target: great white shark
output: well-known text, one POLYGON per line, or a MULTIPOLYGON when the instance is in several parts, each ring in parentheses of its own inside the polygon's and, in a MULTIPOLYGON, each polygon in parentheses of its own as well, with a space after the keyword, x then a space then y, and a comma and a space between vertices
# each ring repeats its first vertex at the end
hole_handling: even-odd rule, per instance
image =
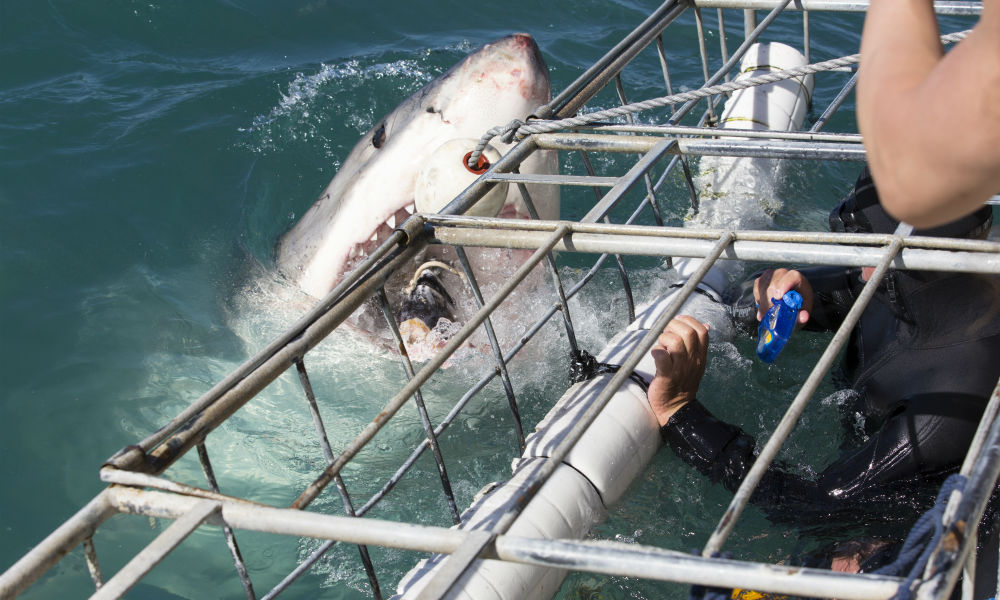
MULTIPOLYGON (((354 147, 319 198, 277 244, 277 266, 282 275, 312 297, 321 298, 415 211, 432 212, 440 209, 476 177, 474 173, 456 177, 455 170, 480 137, 492 127, 525 118, 551 99, 548 69, 532 36, 519 33, 488 43, 421 88, 373 126, 354 147), (448 161, 449 168, 441 168, 442 161, 448 161)), ((393 279, 387 287, 392 302, 403 311, 403 322, 413 313, 428 323, 417 323, 417 328, 433 329, 439 316, 455 319, 454 291, 460 280, 452 274, 457 264, 447 251, 430 248, 409 271, 393 279)), ((511 186, 478 203, 476 214, 512 218, 530 218, 516 187, 511 186)), ((528 186, 535 206, 541 219, 559 218, 559 193, 555 186, 528 186)), ((555 173, 557 157, 554 152, 535 153, 520 166, 523 173, 555 173)), ((495 160, 511 147, 508 143, 494 142, 484 155, 495 160)), ((383 319, 370 314, 365 326, 377 326, 383 319)), ((510 255, 511 271, 518 259, 510 255)), ((496 275, 496 259, 491 257, 496 275)))

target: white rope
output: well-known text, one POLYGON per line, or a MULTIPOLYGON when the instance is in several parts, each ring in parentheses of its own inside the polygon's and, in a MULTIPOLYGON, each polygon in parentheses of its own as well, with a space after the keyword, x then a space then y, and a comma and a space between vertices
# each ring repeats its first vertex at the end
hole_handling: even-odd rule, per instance
MULTIPOLYGON (((843 57, 770 73, 746 79, 705 87, 699 89, 628 104, 618 107, 553 121, 534 121, 530 124, 520 120, 515 120, 506 125, 494 127, 483 135, 469 159, 469 166, 476 165, 485 147, 494 137, 501 136, 502 141, 509 143, 515 139, 522 139, 528 135, 546 133, 583 126, 640 112, 664 107, 668 105, 697 100, 713 95, 731 92, 843 67, 859 63, 860 53, 843 57)), ((955 43, 965 38, 972 30, 968 30, 941 36, 941 43, 946 44, 955 43)))
POLYGON ((405 294, 410 294, 415 288, 419 279, 423 272, 433 268, 439 268, 452 273, 464 280, 463 274, 444 262, 433 260, 424 263, 416 270, 409 284, 404 290, 405 294))

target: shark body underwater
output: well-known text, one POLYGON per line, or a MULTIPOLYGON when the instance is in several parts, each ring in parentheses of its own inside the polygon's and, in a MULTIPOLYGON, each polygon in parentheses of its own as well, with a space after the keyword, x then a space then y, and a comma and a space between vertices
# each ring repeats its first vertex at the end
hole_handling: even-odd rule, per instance
MULTIPOLYGON (((415 212, 437 212, 476 177, 466 173, 467 179, 453 177, 453 170, 439 168, 443 159, 458 166, 483 133, 496 126, 527 117, 551 99, 548 70, 534 40, 528 34, 516 34, 488 43, 421 88, 375 124, 354 147, 320 197, 277 244, 277 270, 308 295, 321 299, 390 235, 396 227, 415 212)), ((408 273, 397 273, 387 282, 386 291, 408 344, 422 343, 427 335, 438 338, 429 345, 440 346, 461 319, 461 303, 454 298, 465 286, 452 265, 457 266, 453 249, 432 245, 418 256, 408 273)), ((469 249, 469 257, 478 277, 501 281, 523 262, 524 252, 469 249)), ((529 212, 514 185, 480 201, 470 214, 529 219, 529 212)), ((558 219, 559 198, 556 186, 528 186, 533 202, 541 219, 558 219)), ((386 339, 385 321, 374 306, 367 305, 352 318, 353 326, 386 339)), ((556 173, 556 153, 540 151, 521 164, 521 173, 556 173)), ((495 141, 483 155, 495 161, 512 146, 495 141)))

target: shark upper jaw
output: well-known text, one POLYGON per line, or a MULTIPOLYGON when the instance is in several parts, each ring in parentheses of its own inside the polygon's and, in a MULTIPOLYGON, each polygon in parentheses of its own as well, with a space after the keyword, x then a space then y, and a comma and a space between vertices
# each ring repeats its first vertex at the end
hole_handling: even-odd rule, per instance
MULTIPOLYGON (((321 298, 414 212, 414 186, 426 156, 451 139, 476 139, 496 125, 524 118, 549 100, 550 92, 547 70, 534 41, 527 34, 515 34, 486 45, 413 94, 363 136, 321 196, 293 228, 282 237, 277 246, 278 267, 282 274, 311 296, 321 298)), ((500 216, 527 215, 516 197, 517 189, 513 189, 500 216)), ((505 144, 495 144, 501 153, 510 148, 505 144)))

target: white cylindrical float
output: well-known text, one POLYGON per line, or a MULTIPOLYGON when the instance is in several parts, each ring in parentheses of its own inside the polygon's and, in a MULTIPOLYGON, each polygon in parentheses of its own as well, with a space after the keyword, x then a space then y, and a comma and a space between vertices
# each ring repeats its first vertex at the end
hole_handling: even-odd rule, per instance
MULTIPOLYGON (((479 141, 472 139, 453 139, 442 144, 432 152, 417 175, 414 201, 417 212, 432 214, 437 213, 470 185, 493 164, 500 160, 500 154, 496 149, 489 145, 484 149, 478 165, 471 169, 466 162, 479 141)), ((499 182, 465 213, 470 216, 496 217, 500 212, 508 194, 508 184, 499 182)))
MULTIPOLYGON (((684 225, 691 227, 737 230, 768 229, 774 224, 772 215, 782 207, 775 193, 784 163, 774 159, 754 157, 705 156, 700 159, 698 181, 703 193, 699 213, 684 225)), ((811 100, 814 83, 813 75, 806 75, 736 91, 724 105, 719 121, 720 128, 735 130, 795 131, 801 128, 811 100)), ((742 60, 738 81, 773 72, 805 66, 805 57, 794 48, 780 43, 763 43, 752 46, 742 60)), ((709 296, 691 297, 682 311, 701 319, 703 314, 717 312, 719 308, 710 306, 709 297, 719 298, 724 290, 744 277, 740 262, 723 260, 716 263, 698 287, 709 296)), ((701 260, 692 258, 675 258, 674 263, 681 284, 700 267, 701 260)), ((713 341, 731 339, 733 326, 724 324, 729 318, 720 316, 708 319, 714 330, 710 334, 713 341)))
MULTIPOLYGON (((810 103, 815 78, 811 74, 764 85, 737 90, 726 103, 720 119, 720 127, 730 129, 742 129, 784 131, 796 130, 800 128, 810 103)), ((741 62, 740 74, 736 77, 737 81, 805 65, 805 57, 792 47, 778 43, 754 44, 741 62)))

